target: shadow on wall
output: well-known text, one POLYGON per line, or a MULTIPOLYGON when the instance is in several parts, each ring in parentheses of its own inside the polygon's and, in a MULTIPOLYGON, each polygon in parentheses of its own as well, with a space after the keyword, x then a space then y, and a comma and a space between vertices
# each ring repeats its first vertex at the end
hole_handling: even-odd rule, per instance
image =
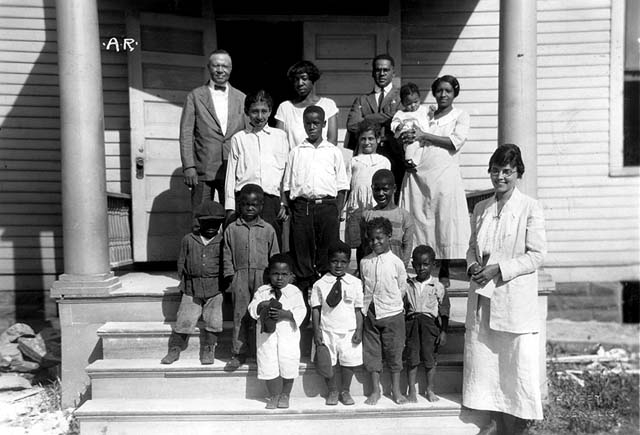
MULTIPOLYGON (((55 8, 54 0, 42 0, 43 20, 25 19, 26 23, 4 31, 4 39, 16 39, 16 43, 3 50, 7 61, 0 64, 1 84, 8 106, 1 117, 0 144, 1 166, 0 219, 0 331, 15 321, 27 321, 38 330, 57 315, 57 308, 48 291, 52 283, 63 268, 61 214, 59 104, 55 8)), ((16 22, 29 17, 27 13, 33 8, 11 7, 18 14, 24 9, 25 15, 16 17, 16 22)))

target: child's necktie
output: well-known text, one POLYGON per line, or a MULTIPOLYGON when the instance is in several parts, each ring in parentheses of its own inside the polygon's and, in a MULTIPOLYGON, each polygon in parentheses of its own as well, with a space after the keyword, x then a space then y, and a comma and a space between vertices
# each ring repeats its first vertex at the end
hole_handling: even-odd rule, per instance
POLYGON ((341 281, 342 277, 336 277, 336 282, 335 282, 326 299, 327 304, 332 308, 336 306, 342 299, 342 292, 341 281))

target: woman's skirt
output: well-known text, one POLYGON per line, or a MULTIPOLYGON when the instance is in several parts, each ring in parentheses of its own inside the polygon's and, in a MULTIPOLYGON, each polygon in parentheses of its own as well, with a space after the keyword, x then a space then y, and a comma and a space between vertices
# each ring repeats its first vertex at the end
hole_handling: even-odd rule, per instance
POLYGON ((469 297, 468 309, 475 311, 475 316, 468 316, 465 338, 463 381, 463 406, 474 409, 503 412, 524 419, 543 419, 540 382, 539 359, 540 334, 535 333, 517 334, 492 330, 489 326, 490 312, 490 299, 472 294, 469 297))

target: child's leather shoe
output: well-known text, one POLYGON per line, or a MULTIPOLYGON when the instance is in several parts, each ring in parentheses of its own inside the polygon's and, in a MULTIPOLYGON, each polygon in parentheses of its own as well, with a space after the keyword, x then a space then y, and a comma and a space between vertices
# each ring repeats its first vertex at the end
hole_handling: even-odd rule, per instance
POLYGON ((331 406, 337 405, 338 403, 339 395, 338 391, 330 391, 326 399, 326 400, 325 404, 331 406))
POLYGON ((268 398, 267 403, 265 407, 265 409, 275 409, 278 407, 279 401, 279 395, 275 395, 268 398))
POLYGON ((206 345, 202 347, 200 354, 200 361, 202 365, 210 365, 214 363, 215 345, 206 345))
POLYGON ((181 350, 179 346, 174 346, 170 348, 166 356, 162 358, 161 363, 164 364, 171 364, 178 360, 180 355, 181 350))
POLYGON ((353 405, 356 403, 355 402, 351 395, 349 391, 344 391, 340 393, 340 397, 339 398, 341 403, 348 406, 349 405, 353 405))
POLYGON ((279 397, 277 404, 277 407, 282 409, 286 409, 289 408, 289 394, 281 394, 279 397))

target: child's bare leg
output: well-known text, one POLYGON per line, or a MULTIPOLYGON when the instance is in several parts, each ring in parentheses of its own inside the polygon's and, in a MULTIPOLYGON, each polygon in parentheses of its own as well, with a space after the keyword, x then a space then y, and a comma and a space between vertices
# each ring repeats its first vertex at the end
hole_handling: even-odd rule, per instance
POLYGON ((376 405, 379 400, 381 396, 380 385, 380 372, 376 371, 371 372, 372 389, 373 388, 372 392, 366 400, 364 404, 372 405, 376 405))
POLYGON ((328 395, 326 399, 326 405, 338 405, 339 395, 337 382, 338 372, 338 364, 333 366, 333 376, 329 378, 326 378, 326 381, 328 389, 328 395))
POLYGON ((410 403, 417 403, 417 395, 416 386, 417 378, 418 366, 412 366, 407 370, 408 382, 408 396, 407 398, 410 403))
POLYGON ((426 397, 428 401, 433 402, 438 401, 439 397, 433 392, 433 387, 435 379, 435 374, 436 368, 435 366, 431 368, 426 368, 426 397))
POLYGON ((349 367, 341 366, 341 388, 339 400, 345 405, 352 405, 355 403, 353 399, 350 394, 350 387, 354 373, 354 367, 349 367))
POLYGON ((407 403, 407 398, 401 393, 400 388, 400 372, 391 372, 392 384, 392 397, 396 404, 403 404, 407 403))

